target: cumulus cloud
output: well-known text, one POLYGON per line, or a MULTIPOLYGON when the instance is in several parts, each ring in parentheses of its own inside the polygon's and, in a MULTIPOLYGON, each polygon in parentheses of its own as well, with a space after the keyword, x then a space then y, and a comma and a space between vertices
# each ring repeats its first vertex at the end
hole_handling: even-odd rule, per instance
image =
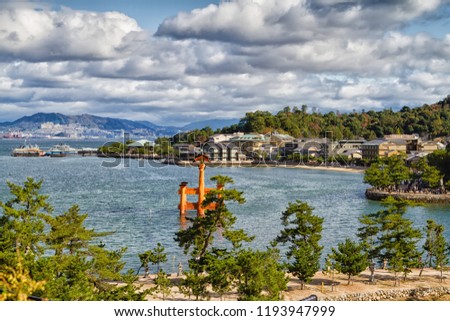
POLYGON ((250 110, 262 109, 276 111, 282 107, 306 104, 324 111, 336 109, 342 111, 409 105, 415 106, 436 101, 449 94, 448 74, 450 70, 450 34, 440 38, 426 33, 407 34, 401 31, 404 25, 437 13, 447 1, 329 0, 235 0, 205 7, 164 20, 155 36, 141 29, 135 20, 119 12, 95 13, 64 8, 58 11, 43 7, 38 10, 29 5, 18 6, 11 2, 0 10, 0 109, 3 119, 12 119, 39 111, 76 114, 83 113, 147 120, 163 124, 181 124, 203 118, 240 117, 250 110))
POLYGON ((358 36, 366 38, 371 38, 420 16, 427 12, 434 11, 442 4, 441 0, 422 1, 418 0, 386 1, 371 1, 367 0, 353 1, 325 0, 318 1, 304 0, 238 0, 230 2, 223 2, 218 5, 212 4, 205 8, 194 10, 188 13, 181 13, 162 22, 156 34, 158 36, 167 36, 179 39, 193 38, 237 43, 247 45, 268 45, 305 42, 316 40, 358 36))
POLYGON ((115 12, 98 13, 77 11, 66 8, 60 11, 39 10, 28 7, 7 7, 0 10, 0 56, 4 59, 22 59, 30 61, 36 61, 82 59, 86 60, 112 58, 129 55, 135 49, 139 42, 139 35, 142 31, 135 20, 121 13, 115 12))

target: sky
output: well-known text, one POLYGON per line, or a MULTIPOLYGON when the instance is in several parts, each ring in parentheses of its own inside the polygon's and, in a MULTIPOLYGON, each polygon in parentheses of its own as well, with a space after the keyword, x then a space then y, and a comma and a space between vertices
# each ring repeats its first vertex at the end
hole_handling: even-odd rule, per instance
POLYGON ((57 112, 65 114, 92 114, 101 116, 150 121, 160 125, 182 125, 190 122, 215 118, 241 118, 248 112, 258 110, 278 111, 286 106, 308 106, 309 110, 349 112, 353 110, 413 107, 434 103, 450 94, 450 0, 230 0, 226 1, 190 0, 151 1, 147 0, 66 0, 26 1, 0 0, 0 121, 8 121, 39 112, 57 112))

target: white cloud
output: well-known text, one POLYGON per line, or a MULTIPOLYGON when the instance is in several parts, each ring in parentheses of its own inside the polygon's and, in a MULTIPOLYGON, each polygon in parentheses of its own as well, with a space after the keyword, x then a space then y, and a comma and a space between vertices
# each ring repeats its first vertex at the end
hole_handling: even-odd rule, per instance
POLYGON ((156 34, 160 36, 167 36, 179 39, 195 38, 216 41, 222 41, 247 45, 267 45, 291 43, 296 44, 316 40, 328 40, 337 37, 355 37, 372 38, 378 36, 386 31, 436 9, 442 4, 441 0, 422 1, 418 0, 392 1, 327 1, 287 0, 266 0, 262 1, 246 0, 238 0, 230 2, 223 2, 218 5, 210 5, 206 8, 194 10, 189 13, 181 13, 175 17, 166 19, 160 26, 156 34))
POLYGON ((70 113, 90 113, 108 116, 120 116, 132 119, 145 119, 159 123, 185 123, 199 118, 240 117, 247 111, 259 109, 277 111, 280 107, 306 104, 326 109, 352 110, 432 103, 448 95, 450 63, 450 34, 438 39, 426 33, 403 34, 400 25, 439 9, 440 1, 412 1, 260 0, 235 0, 180 14, 163 22, 157 36, 152 36, 140 28, 134 19, 117 12, 96 13, 66 9, 55 11, 45 8, 36 11, 32 7, 8 5, 0 13, 0 116, 9 119, 39 111, 70 113))
POLYGON ((136 21, 125 15, 117 12, 96 13, 90 12, 76 11, 66 8, 61 11, 37 10, 30 8, 7 8, 0 10, 0 56, 12 59, 21 59, 33 61, 61 60, 72 59, 101 59, 118 57, 127 55, 135 49, 135 41, 139 40, 139 35, 142 31, 136 21))

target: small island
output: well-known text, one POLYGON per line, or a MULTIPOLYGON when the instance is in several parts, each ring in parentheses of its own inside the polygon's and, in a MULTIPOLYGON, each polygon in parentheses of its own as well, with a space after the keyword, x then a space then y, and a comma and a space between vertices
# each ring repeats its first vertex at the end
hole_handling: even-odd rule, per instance
POLYGON ((381 200, 391 196, 398 199, 409 200, 424 203, 431 203, 450 204, 450 148, 437 151, 424 157, 416 157, 408 158, 402 153, 396 154, 389 157, 379 159, 373 162, 369 168, 365 171, 364 182, 369 184, 373 187, 366 190, 365 194, 368 199, 375 200, 381 200))

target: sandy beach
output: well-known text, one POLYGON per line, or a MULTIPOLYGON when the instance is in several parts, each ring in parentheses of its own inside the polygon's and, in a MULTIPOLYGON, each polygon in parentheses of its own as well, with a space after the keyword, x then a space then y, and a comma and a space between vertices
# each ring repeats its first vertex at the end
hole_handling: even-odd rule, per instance
MULTIPOLYGON (((365 168, 359 167, 330 166, 323 166, 325 165, 316 166, 301 164, 278 162, 280 163, 265 163, 263 162, 259 163, 255 163, 243 161, 239 162, 209 162, 205 164, 209 167, 236 167, 249 168, 253 167, 258 168, 281 168, 298 169, 317 170, 332 171, 339 172, 360 173, 364 173, 365 168)), ((194 167, 198 167, 199 162, 177 161, 174 165, 178 166, 187 167, 189 166, 194 167)))
MULTIPOLYGON (((375 283, 368 283, 370 272, 368 269, 359 275, 353 278, 351 284, 347 285, 347 276, 342 274, 335 274, 333 283, 331 277, 321 272, 317 272, 311 283, 307 284, 303 290, 297 278, 290 276, 287 290, 283 292, 283 300, 288 301, 299 301, 311 295, 316 295, 319 300, 345 300, 349 301, 358 300, 370 301, 371 300, 386 300, 393 301, 416 300, 441 300, 450 301, 450 285, 447 283, 450 276, 449 270, 443 273, 444 279, 442 283, 440 281, 440 272, 434 269, 426 268, 419 277, 420 269, 414 269, 408 276, 406 281, 399 275, 399 285, 394 286, 394 274, 386 270, 379 269, 375 271, 375 283)), ((177 286, 173 286, 171 295, 165 299, 171 301, 188 301, 189 299, 180 292, 177 286)), ((140 277, 139 282, 145 289, 154 286, 154 274, 146 278, 140 277)), ((228 301, 238 300, 236 292, 230 292, 224 296, 223 300, 228 301)), ((174 284, 178 284, 181 279, 174 274, 169 277, 174 284)), ((163 300, 159 293, 158 295, 148 296, 147 300, 163 300)), ((222 299, 212 292, 209 300, 214 301, 218 301, 222 299)))

